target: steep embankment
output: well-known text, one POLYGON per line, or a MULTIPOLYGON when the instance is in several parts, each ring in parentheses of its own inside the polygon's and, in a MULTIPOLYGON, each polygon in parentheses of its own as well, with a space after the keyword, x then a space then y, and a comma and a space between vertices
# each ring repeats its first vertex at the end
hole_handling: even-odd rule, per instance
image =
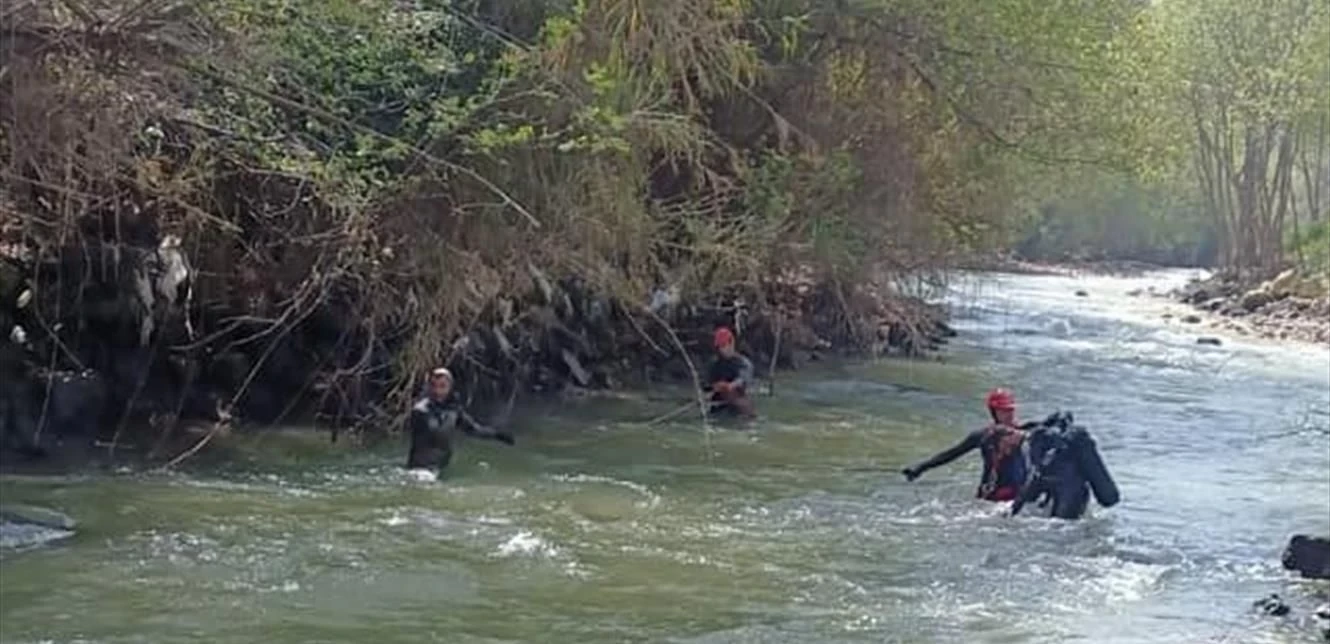
POLYGON ((141 453, 170 458, 196 418, 208 436, 230 423, 269 424, 312 419, 325 426, 393 427, 429 368, 448 363, 472 403, 506 399, 513 392, 625 386, 634 381, 692 377, 715 324, 730 324, 760 368, 797 364, 831 352, 924 351, 940 332, 937 311, 891 287, 895 279, 926 273, 954 248, 957 231, 980 230, 993 195, 975 189, 974 144, 925 87, 903 92, 896 67, 865 69, 862 81, 842 87, 845 60, 866 58, 893 37, 895 16, 836 11, 805 25, 806 8, 705 2, 647 3, 621 21, 619 3, 531 3, 492 13, 468 4, 441 11, 390 1, 269 3, 229 0, 161 8, 125 2, 79 11, 85 3, 29 3, 9 16, 8 78, 0 105, 0 242, 6 250, 0 278, 4 331, 23 329, 3 347, 3 437, 12 453, 133 446, 141 453), (864 34, 824 48, 819 39, 751 29, 752 24, 787 24, 799 32, 864 34))
MULTIPOLYGON (((162 282, 153 266, 181 257, 164 248, 129 256, 127 280, 100 280, 87 304, 66 307, 56 326, 86 325, 104 332, 75 335, 77 343, 61 341, 40 313, 33 313, 31 284, 42 267, 5 262, 0 294, 14 333, 3 341, 5 377, 1 398, 0 435, 5 441, 2 463, 53 455, 70 466, 92 456, 170 457, 232 426, 315 421, 335 429, 360 424, 392 427, 391 382, 408 376, 402 371, 409 349, 361 328, 333 302, 312 307, 307 320, 280 330, 281 335, 268 342, 245 342, 246 337, 261 337, 272 327, 261 320, 227 326, 217 311, 202 312, 182 306, 175 316, 154 317, 151 296, 165 297, 165 291, 126 289, 125 284, 162 282), (191 318, 194 328, 219 328, 211 341, 178 328, 191 318), (172 345, 152 334, 159 324, 174 332, 172 345), (54 368, 42 356, 63 357, 54 368)), ((770 281, 759 288, 737 288, 687 299, 661 288, 638 303, 590 291, 576 275, 553 281, 532 266, 528 291, 500 295, 507 307, 468 325, 456 339, 445 361, 459 376, 462 390, 477 407, 520 395, 556 394, 566 390, 641 387, 653 381, 691 381, 704 376, 711 331, 721 324, 737 329, 741 347, 764 375, 774 368, 794 368, 835 355, 925 355, 954 334, 946 324, 944 309, 864 284, 847 292, 809 278, 770 281)))

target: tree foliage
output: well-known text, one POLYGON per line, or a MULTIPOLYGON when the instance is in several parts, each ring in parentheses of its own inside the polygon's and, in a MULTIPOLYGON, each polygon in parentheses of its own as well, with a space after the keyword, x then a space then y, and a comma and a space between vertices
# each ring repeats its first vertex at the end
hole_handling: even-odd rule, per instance
MULTIPOLYGON (((878 277, 942 268, 959 255, 1006 242, 1040 211, 1085 218, 1100 237, 1115 235, 1108 213, 1130 212, 1158 223, 1138 243, 1180 245, 1175 186, 1219 168, 1237 177, 1242 154, 1199 156, 1191 131, 1197 121, 1208 135, 1268 131, 1274 168, 1245 207, 1225 210, 1223 232, 1257 213, 1277 227, 1292 193, 1322 213, 1325 193, 1290 186, 1291 168, 1305 168, 1303 184, 1320 185, 1320 156, 1302 154, 1326 131, 1313 106, 1325 10, 1309 0, 1272 0, 1253 18, 1235 1, 1210 16, 1196 3, 868 0, 830 3, 810 0, 526 0, 229 0, 182 4, 66 1, 23 5, 9 13, 3 109, 5 208, 21 215, 23 243, 51 249, 81 235, 184 233, 206 278, 197 286, 203 304, 290 327, 320 306, 343 306, 373 332, 399 338, 404 374, 446 357, 456 338, 479 323, 499 323, 536 276, 575 277, 624 302, 641 302, 656 285, 675 285, 702 297, 739 285, 754 289, 803 271, 845 290, 878 277), (1253 58, 1246 45, 1291 42, 1253 58), (1227 28, 1248 34, 1232 43, 1216 35, 1227 28)), ((1241 249, 1222 234, 1229 259, 1241 249)))
MULTIPOLYGON (((1325 134, 1330 108, 1330 11, 1322 1, 1270 0, 1258 3, 1183 1, 1152 4, 1110 43, 1117 62, 1098 93, 1101 109, 1088 112, 1089 117, 1102 119, 1119 132, 1113 144, 1130 175, 1180 194, 1187 189, 1200 196, 1207 218, 1194 224, 1197 244, 1213 233, 1218 245, 1217 264, 1241 271, 1270 272, 1299 257, 1285 240, 1302 226, 1326 217, 1325 194, 1330 185, 1330 143, 1325 134)), ((1182 210, 1171 221, 1187 221, 1191 212, 1182 210)))

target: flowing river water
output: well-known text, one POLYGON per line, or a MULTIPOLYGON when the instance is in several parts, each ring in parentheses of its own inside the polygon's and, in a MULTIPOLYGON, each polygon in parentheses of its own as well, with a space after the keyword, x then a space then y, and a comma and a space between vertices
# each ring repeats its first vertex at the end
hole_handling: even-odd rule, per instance
POLYGON ((402 445, 357 450, 325 447, 325 437, 272 432, 237 444, 224 460, 168 475, 132 474, 0 479, 3 500, 54 507, 80 520, 78 536, 57 545, 0 552, 0 640, 7 642, 722 642, 1317 642, 1305 618, 1326 587, 1294 580, 1278 566, 1280 549, 1293 532, 1330 533, 1330 351, 1321 346, 1226 341, 1220 348, 1195 344, 1197 330, 1161 320, 1166 301, 1125 295, 1136 287, 1179 283, 1185 275, 1173 271, 1134 279, 991 275, 958 281, 953 294, 959 336, 942 362, 881 361, 781 373, 753 431, 704 430, 694 418, 649 428, 640 422, 672 407, 662 394, 587 401, 518 415, 519 447, 464 440, 447 479, 427 484, 401 472, 402 445), (1030 418, 1067 408, 1092 430, 1123 493, 1123 503, 1073 523, 1003 515, 1003 508, 971 499, 979 468, 974 455, 908 485, 897 472, 983 424, 982 393, 995 383, 1011 386, 1030 418), (1295 608, 1285 620, 1256 615, 1250 603, 1272 592, 1280 592, 1295 608))

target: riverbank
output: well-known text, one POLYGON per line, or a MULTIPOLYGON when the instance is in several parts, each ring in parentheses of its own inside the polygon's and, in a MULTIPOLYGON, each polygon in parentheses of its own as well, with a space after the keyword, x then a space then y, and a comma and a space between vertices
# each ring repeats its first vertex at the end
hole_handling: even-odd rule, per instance
POLYGON ((1195 280, 1183 287, 1162 295, 1191 306, 1195 312, 1178 318, 1183 324, 1202 325, 1243 336, 1259 337, 1271 340, 1288 340, 1324 344, 1330 343, 1330 293, 1323 282, 1298 275, 1290 269, 1269 280, 1258 280, 1225 273, 1217 273, 1206 278, 1195 280))
MULTIPOLYGON (((292 325, 255 320, 253 306, 193 308, 173 298, 163 307, 147 307, 131 281, 105 277, 77 287, 100 297, 68 307, 73 298, 58 288, 33 292, 22 285, 41 282, 43 272, 72 259, 62 255, 24 263, 12 253, 3 259, 8 278, 0 281, 5 313, 21 332, 3 340, 5 385, 0 403, 13 412, 0 417, 0 469, 49 472, 132 461, 136 466, 172 464, 193 456, 224 433, 284 425, 306 425, 326 428, 335 442, 345 432, 392 434, 417 388, 415 374, 436 365, 437 349, 398 342, 368 321, 343 314, 364 304, 353 300, 315 303, 292 325), (71 332, 84 327, 108 330, 94 335, 71 332)), ((562 396, 589 391, 644 390, 656 383, 700 383, 711 357, 710 333, 719 326, 730 326, 761 377, 835 357, 930 356, 953 335, 944 308, 893 290, 886 280, 849 286, 818 278, 809 270, 784 274, 760 284, 685 295, 677 287, 658 288, 635 303, 594 288, 574 274, 555 278, 528 264, 525 289, 494 296, 494 305, 453 337, 443 355, 471 409, 483 418, 519 398, 562 396)), ((155 264, 176 264, 187 284, 196 278, 176 245, 163 243, 156 249, 129 249, 130 274, 145 274, 155 264)))

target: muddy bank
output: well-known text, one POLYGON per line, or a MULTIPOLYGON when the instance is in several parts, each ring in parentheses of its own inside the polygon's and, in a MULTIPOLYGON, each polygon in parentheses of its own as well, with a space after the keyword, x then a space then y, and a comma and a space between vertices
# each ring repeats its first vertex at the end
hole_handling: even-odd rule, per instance
POLYGON ((1182 288, 1163 295, 1193 306, 1196 313, 1179 318, 1185 324, 1205 325, 1245 336, 1253 336, 1277 340, 1291 340, 1319 343, 1330 343, 1330 295, 1323 281, 1304 277, 1291 269, 1268 280, 1228 273, 1218 273, 1207 278, 1193 281, 1182 288))
MULTIPOLYGON (((285 424, 309 424, 329 430, 334 441, 347 432, 393 431, 415 392, 414 366, 437 354, 457 375, 459 390, 482 416, 499 403, 525 396, 555 396, 577 391, 649 387, 653 382, 686 382, 702 377, 711 358, 710 337, 716 326, 730 326, 760 375, 834 357, 889 355, 926 357, 953 335, 943 309, 875 284, 842 287, 807 272, 783 274, 759 285, 698 294, 661 286, 631 302, 599 292, 576 275, 553 276, 528 264, 525 289, 499 296, 445 347, 420 347, 401 340, 415 320, 404 320, 399 329, 377 327, 355 313, 364 303, 334 287, 295 315, 266 313, 245 284, 220 285, 235 296, 200 300, 200 292, 218 293, 179 238, 167 236, 151 246, 91 245, 43 255, 11 245, 0 262, 0 298, 6 337, 0 340, 0 467, 51 470, 121 462, 164 463, 187 457, 222 433, 285 424)), ((300 296, 299 289, 279 293, 291 300, 300 296)))

